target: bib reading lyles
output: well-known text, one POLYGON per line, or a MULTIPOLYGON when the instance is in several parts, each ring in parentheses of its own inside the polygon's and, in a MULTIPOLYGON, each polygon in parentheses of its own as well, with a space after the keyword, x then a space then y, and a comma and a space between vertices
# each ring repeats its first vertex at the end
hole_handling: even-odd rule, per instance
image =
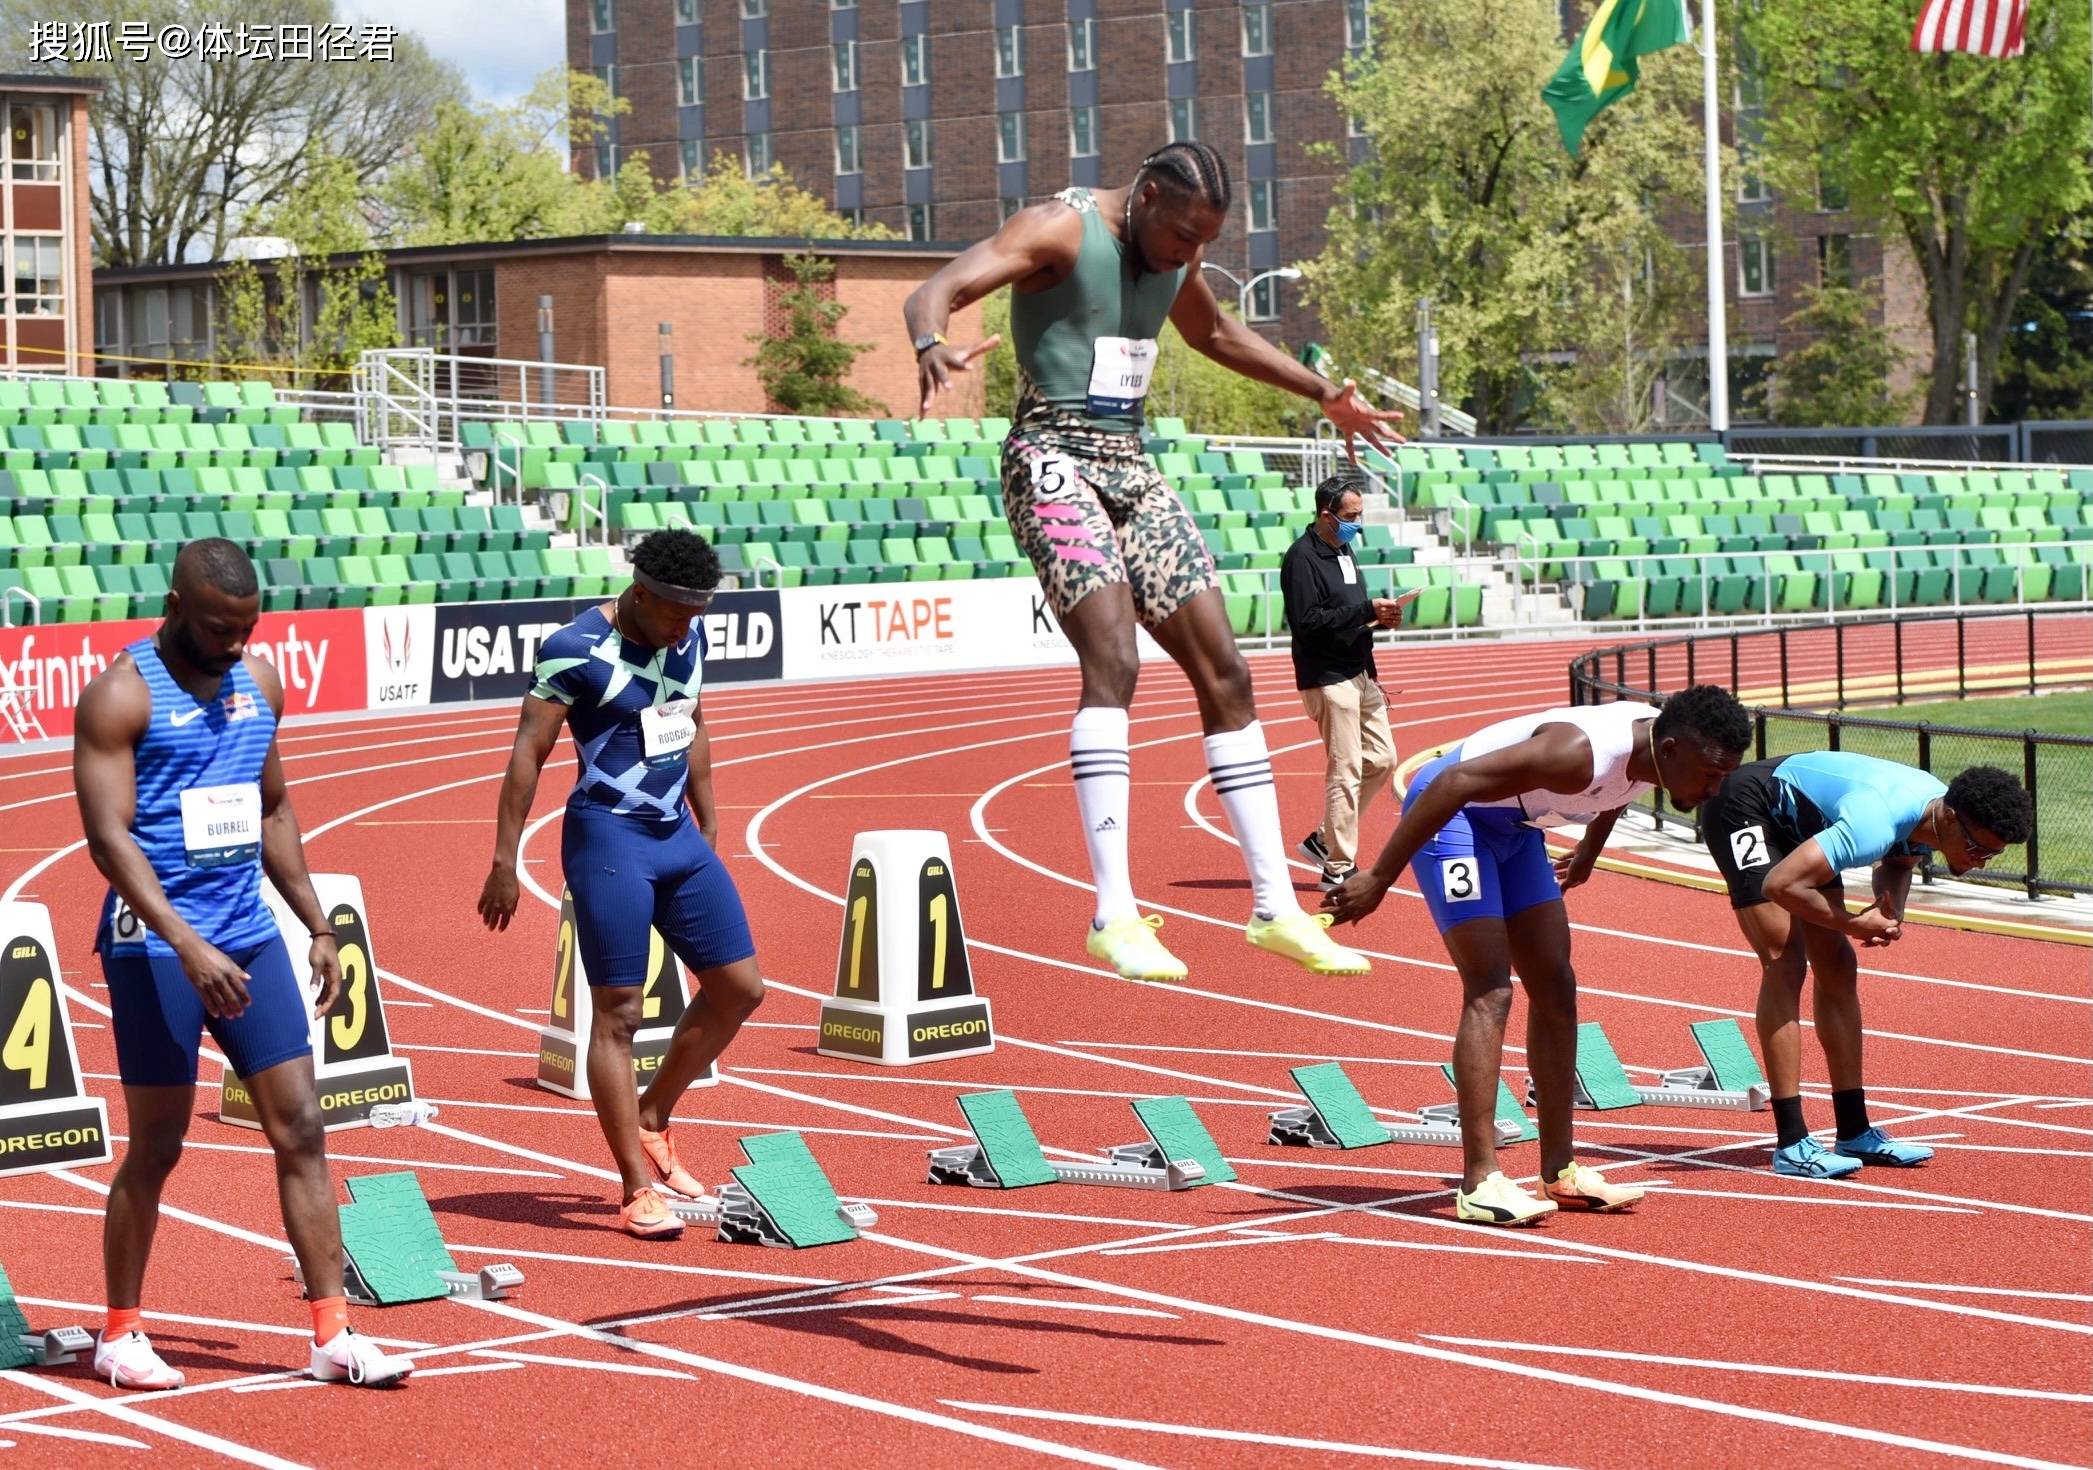
POLYGON ((1095 340, 1091 379, 1088 387, 1087 408, 1093 415, 1118 416, 1136 412, 1144 399, 1157 361, 1157 344, 1155 340, 1104 336, 1095 340))
POLYGON ((188 866, 195 868, 214 868, 256 861, 260 852, 262 815, 259 786, 255 783, 191 788, 180 793, 183 836, 188 866))
POLYGON ((640 714, 643 756, 649 766, 667 765, 677 761, 694 741, 696 728, 693 716, 697 701, 690 699, 679 699, 642 710, 640 714))

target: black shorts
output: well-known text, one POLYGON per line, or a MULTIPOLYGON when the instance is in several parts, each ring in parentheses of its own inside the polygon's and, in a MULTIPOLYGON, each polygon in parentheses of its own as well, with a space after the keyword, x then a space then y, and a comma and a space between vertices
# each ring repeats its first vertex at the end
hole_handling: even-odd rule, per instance
MULTIPOLYGON (((1702 837, 1727 885, 1733 909, 1740 910, 1765 902, 1761 888, 1770 869, 1827 825, 1806 798, 1774 777, 1780 760, 1767 760, 1742 765, 1725 779, 1717 794, 1702 807, 1699 815, 1702 837)), ((1837 877, 1822 889, 1838 905, 1843 905, 1843 884, 1837 877)))

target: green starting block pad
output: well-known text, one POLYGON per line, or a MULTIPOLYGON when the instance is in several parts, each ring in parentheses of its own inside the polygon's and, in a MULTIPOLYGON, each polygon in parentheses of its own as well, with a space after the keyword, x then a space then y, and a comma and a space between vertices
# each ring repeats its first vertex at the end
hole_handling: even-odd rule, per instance
POLYGON ((76 1325, 32 1331, 15 1297, 12 1285, 4 1269, 0 1267, 0 1370, 30 1367, 52 1367, 72 1364, 78 1354, 91 1351, 94 1341, 87 1330, 76 1325))
MULTIPOLYGON (((1495 1109, 1499 1144, 1535 1141, 1538 1136, 1537 1126, 1520 1105, 1508 1085, 1500 1074, 1495 1109)), ((1418 1111, 1427 1120, 1458 1126, 1459 1106, 1456 1102, 1429 1105, 1418 1111)), ((1450 1085, 1456 1085, 1454 1070, 1450 1063, 1442 1063, 1440 1070, 1450 1085)))
MULTIPOLYGON (((1459 1127, 1431 1117, 1412 1123, 1387 1124, 1377 1118, 1339 1063, 1325 1063, 1291 1069, 1291 1074, 1308 1101, 1308 1105, 1272 1112, 1267 1144, 1350 1149, 1392 1142, 1460 1147, 1459 1127)), ((1500 1142, 1517 1141, 1505 1137, 1505 1125, 1499 1124, 1500 1142)))
POLYGON ((990 1188, 1010 1188, 1058 1182, 1179 1191, 1206 1179, 1206 1168, 1192 1156, 1169 1159, 1160 1167, 1121 1162, 1109 1164, 1057 1163, 1047 1160, 1015 1094, 1008 1090, 962 1095, 958 1102, 974 1133, 976 1143, 930 1150, 928 1182, 990 1188))
MULTIPOLYGON (((1637 1086, 1630 1081, 1600 1023, 1590 1022, 1579 1025, 1573 1102, 1576 1107, 1608 1110, 1646 1103, 1757 1112, 1770 1106, 1770 1090, 1735 1019, 1695 1023, 1691 1029, 1706 1065, 1663 1072, 1658 1087, 1637 1086)), ((1532 1104, 1536 1097, 1530 1077, 1526 1099, 1532 1104)))
MULTIPOLYGON (((1600 1023, 1586 1021, 1578 1026, 1572 1101, 1575 1108, 1609 1110, 1637 1106, 1646 1099, 1630 1081, 1600 1023)), ((1529 1105, 1537 1105, 1537 1090, 1529 1075, 1525 1097, 1529 1105)))
POLYGON ((1171 1159, 1191 1159, 1201 1166, 1205 1177, 1191 1181, 1194 1186, 1233 1181, 1238 1177, 1187 1100, 1181 1096, 1136 1100, 1132 1108, 1149 1135, 1148 1141, 1109 1147, 1104 1152, 1114 1163, 1158 1170, 1166 1169, 1171 1159))
MULTIPOLYGON (((344 1254, 344 1291, 350 1302, 378 1306, 453 1297, 498 1301, 524 1282, 523 1273, 511 1264, 490 1265, 475 1272, 461 1272, 450 1255, 416 1176, 410 1171, 350 1178, 346 1183, 352 1202, 339 1208, 344 1254)), ((290 1263, 301 1286, 305 1285, 302 1271, 293 1257, 290 1263)))
POLYGON ((687 1222, 715 1225, 717 1238, 728 1243, 749 1243, 784 1248, 803 1248, 858 1239, 858 1231, 876 1226, 877 1214, 866 1204, 843 1202, 798 1132, 747 1136, 739 1140, 750 1164, 733 1169, 734 1182, 721 1186, 717 1198, 669 1200, 670 1211, 687 1222))

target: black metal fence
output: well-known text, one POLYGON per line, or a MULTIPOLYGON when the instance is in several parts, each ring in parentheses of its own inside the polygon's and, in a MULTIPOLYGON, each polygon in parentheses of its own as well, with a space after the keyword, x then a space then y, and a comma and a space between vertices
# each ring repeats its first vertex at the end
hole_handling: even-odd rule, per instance
MULTIPOLYGON (((1572 704, 1622 699, 1652 701, 1694 683, 1723 683, 1754 711, 1756 760, 1819 749, 1852 750, 1925 769, 1946 782, 1971 765, 1993 764, 2019 776, 2035 801, 2035 829, 2024 847, 2025 871, 1987 869, 1975 879, 2024 888, 2031 898, 2046 893, 2093 893, 2093 733, 2001 729, 1879 718, 1853 709, 1929 700, 2035 696, 2060 685, 2093 683, 2093 614, 2068 610, 2014 609, 1939 613, 1693 635, 1593 650, 1573 661, 1568 672, 1572 704)), ((1659 826, 1667 819, 1661 790, 1650 802, 1659 826)), ((1921 874, 1929 883, 1940 871, 1929 862, 1921 874)))

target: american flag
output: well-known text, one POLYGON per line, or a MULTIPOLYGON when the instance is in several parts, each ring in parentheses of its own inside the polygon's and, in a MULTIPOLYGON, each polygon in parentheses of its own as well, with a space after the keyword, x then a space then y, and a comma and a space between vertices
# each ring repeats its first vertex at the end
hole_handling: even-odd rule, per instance
POLYGON ((2023 53, 2027 0, 1925 0, 1910 46, 1917 52, 1965 52, 1998 58, 2017 57, 2023 53))

